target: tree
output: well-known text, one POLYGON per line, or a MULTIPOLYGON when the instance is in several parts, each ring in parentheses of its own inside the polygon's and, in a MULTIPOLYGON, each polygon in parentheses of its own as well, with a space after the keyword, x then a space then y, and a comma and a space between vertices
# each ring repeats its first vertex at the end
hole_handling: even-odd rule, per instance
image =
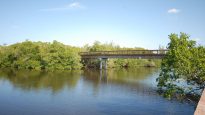
POLYGON ((32 42, 27 40, 27 41, 21 43, 17 43, 9 46, 1 46, 0 49, 0 66, 1 68, 5 68, 10 67, 8 68, 27 69, 34 69, 38 70, 42 69, 51 70, 64 70, 79 69, 81 68, 80 57, 77 52, 80 52, 80 48, 72 47, 61 43, 56 41, 53 41, 53 43, 39 42, 32 42))
POLYGON ((204 88, 205 80, 205 48, 201 46, 197 46, 195 41, 191 40, 189 40, 190 36, 184 33, 180 33, 180 35, 174 34, 169 35, 170 42, 167 47, 168 51, 165 58, 162 60, 160 76, 157 78, 158 84, 158 86, 160 90, 164 90, 164 94, 166 97, 170 97, 177 93, 180 94, 186 94, 196 90, 192 88, 194 87, 189 87, 181 85, 183 81, 187 83, 189 85, 196 85, 199 87, 196 89, 200 89, 204 88))

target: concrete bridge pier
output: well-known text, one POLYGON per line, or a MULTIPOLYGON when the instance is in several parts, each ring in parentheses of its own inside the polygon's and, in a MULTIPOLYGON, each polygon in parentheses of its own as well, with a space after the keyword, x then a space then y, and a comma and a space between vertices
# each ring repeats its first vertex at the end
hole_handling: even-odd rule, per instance
POLYGON ((108 58, 99 58, 100 60, 100 70, 102 70, 103 69, 103 65, 104 65, 104 69, 108 69, 107 68, 107 62, 108 58))
POLYGON ((100 60, 100 70, 102 70, 102 58, 98 59, 100 60))

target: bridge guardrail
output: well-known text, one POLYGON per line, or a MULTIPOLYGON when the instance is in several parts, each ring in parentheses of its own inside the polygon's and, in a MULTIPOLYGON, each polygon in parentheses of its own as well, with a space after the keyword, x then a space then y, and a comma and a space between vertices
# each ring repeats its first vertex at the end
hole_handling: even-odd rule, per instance
POLYGON ((116 51, 102 51, 88 52, 80 52, 79 55, 83 56, 87 55, 85 56, 92 55, 130 55, 145 54, 149 55, 158 54, 166 54, 168 50, 118 50, 116 51))

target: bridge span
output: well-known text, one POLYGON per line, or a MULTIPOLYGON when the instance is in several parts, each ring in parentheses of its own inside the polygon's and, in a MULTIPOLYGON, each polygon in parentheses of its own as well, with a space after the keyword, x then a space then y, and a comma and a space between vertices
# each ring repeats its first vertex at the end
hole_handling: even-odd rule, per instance
POLYGON ((162 59, 164 57, 168 50, 118 50, 114 51, 103 51, 87 52, 82 52, 78 53, 80 54, 81 58, 129 58, 146 59, 162 59))
POLYGON ((127 58, 144 59, 160 59, 164 58, 164 57, 168 51, 169 50, 117 50, 115 51, 103 51, 87 52, 80 52, 79 55, 80 55, 82 59, 100 59, 100 69, 102 69, 103 62, 104 62, 105 70, 107 67, 107 63, 106 65, 107 59, 112 58, 127 58))

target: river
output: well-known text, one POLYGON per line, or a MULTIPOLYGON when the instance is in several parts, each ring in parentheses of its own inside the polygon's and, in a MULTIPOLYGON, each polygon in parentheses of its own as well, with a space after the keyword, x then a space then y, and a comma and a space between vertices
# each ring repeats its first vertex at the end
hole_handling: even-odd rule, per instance
POLYGON ((189 102, 183 102, 175 100, 168 100, 159 95, 156 91, 156 79, 159 74, 159 69, 155 68, 142 68, 130 69, 112 69, 105 71, 92 70, 72 71, 43 72, 35 71, 17 70, 19 71, 11 70, 0 70, 0 115, 193 115, 196 104, 189 102))

